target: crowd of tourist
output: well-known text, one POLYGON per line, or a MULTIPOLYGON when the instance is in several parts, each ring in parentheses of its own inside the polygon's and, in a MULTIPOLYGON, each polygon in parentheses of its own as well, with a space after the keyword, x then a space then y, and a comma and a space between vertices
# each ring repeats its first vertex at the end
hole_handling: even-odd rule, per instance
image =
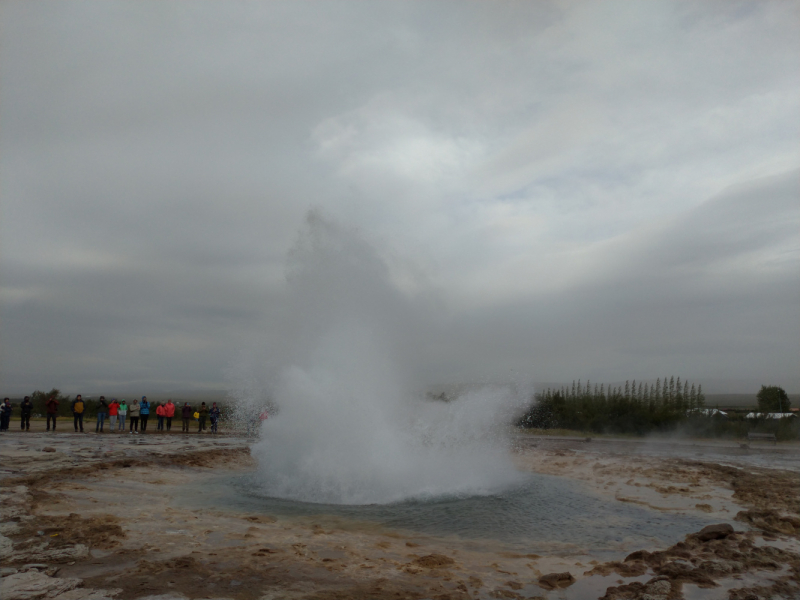
MULTIPOLYGON (((126 422, 130 434, 146 433, 152 409, 157 419, 156 432, 170 432, 176 408, 171 399, 163 403, 159 401, 154 408, 145 396, 128 404, 125 399, 118 400, 112 397, 108 403, 103 395, 99 397, 97 408, 95 433, 104 433, 107 419, 109 433, 120 433, 126 431, 126 422)), ((221 414, 216 402, 209 408, 204 401, 196 410, 186 402, 180 409, 183 433, 190 433, 193 418, 198 424, 197 434, 207 431, 207 421, 210 425, 210 433, 214 434, 218 433, 218 425, 221 414)), ((84 415, 87 406, 79 393, 70 404, 75 432, 84 432, 84 415)), ((60 402, 56 397, 50 397, 46 403, 46 431, 55 431, 60 402)), ((22 431, 29 431, 33 407, 30 397, 26 396, 20 405, 20 425, 22 431)), ((9 398, 5 398, 0 406, 0 431, 4 432, 8 430, 14 408, 9 398)))

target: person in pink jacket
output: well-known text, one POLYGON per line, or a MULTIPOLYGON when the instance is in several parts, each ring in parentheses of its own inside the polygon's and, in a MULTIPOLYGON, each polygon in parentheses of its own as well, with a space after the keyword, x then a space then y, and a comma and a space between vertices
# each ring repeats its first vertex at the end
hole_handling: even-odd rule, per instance
POLYGON ((170 398, 165 405, 166 430, 169 431, 171 430, 172 417, 173 419, 175 411, 175 406, 170 398))

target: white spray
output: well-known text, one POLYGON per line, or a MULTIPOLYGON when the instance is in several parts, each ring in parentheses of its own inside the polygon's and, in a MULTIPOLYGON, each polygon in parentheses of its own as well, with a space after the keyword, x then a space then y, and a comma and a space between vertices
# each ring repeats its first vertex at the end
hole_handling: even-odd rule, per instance
POLYGON ((420 393, 419 360, 433 323, 424 317, 423 302, 399 291, 392 283, 389 268, 356 233, 339 227, 312 212, 307 219, 307 227, 290 256, 289 290, 281 335, 266 353, 267 365, 260 374, 252 374, 252 366, 236 368, 235 399, 245 406, 268 398, 274 412, 261 426, 260 439, 253 447, 264 494, 312 502, 350 504, 385 503, 409 498, 490 493, 520 480, 520 475, 512 465, 505 437, 517 400, 506 387, 487 387, 464 393, 452 402, 432 401, 420 393))

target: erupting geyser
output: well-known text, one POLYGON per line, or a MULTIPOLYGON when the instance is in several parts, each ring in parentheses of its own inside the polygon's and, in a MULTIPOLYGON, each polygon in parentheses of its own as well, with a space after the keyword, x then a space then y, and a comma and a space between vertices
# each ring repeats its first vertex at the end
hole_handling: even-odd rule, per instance
POLYGON ((276 412, 262 424, 259 440, 253 448, 264 494, 311 502, 343 504, 387 503, 409 498, 492 493, 521 480, 509 457, 506 433, 516 405, 516 396, 502 386, 476 389, 451 402, 430 401, 419 391, 425 387, 419 375, 423 347, 431 330, 429 304, 400 291, 392 282, 390 269, 363 239, 312 212, 298 243, 290 255, 288 295, 281 320, 285 329, 271 340, 264 357, 265 365, 238 368, 233 396, 243 406, 268 400, 276 412))

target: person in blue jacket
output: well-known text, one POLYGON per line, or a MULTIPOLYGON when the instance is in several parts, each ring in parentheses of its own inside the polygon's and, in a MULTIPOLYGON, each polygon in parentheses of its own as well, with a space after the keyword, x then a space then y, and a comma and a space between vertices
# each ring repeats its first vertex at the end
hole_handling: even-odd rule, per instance
POLYGON ((150 406, 146 396, 143 396, 141 400, 140 407, 140 424, 142 434, 146 431, 147 422, 149 417, 149 410, 150 406))

